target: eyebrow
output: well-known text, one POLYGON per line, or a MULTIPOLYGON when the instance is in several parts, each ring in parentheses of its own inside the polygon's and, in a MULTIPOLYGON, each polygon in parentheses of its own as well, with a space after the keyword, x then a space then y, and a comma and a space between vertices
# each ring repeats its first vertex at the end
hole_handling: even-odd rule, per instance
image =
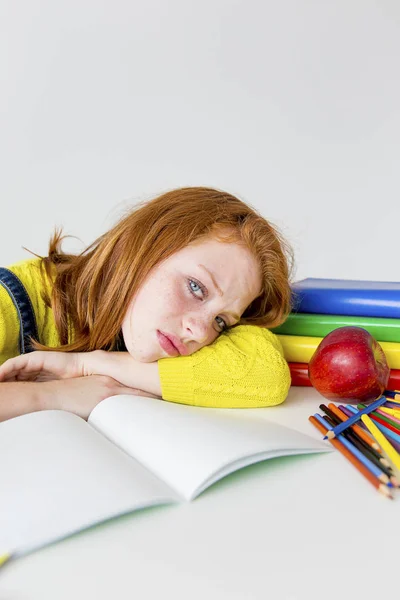
MULTIPOLYGON (((197 265, 204 270, 205 270, 209 276, 211 280, 219 295, 222 297, 223 293, 216 280, 214 276, 210 270, 208 268, 201 264, 197 265)), ((240 321, 240 316, 235 313, 229 312, 226 313, 233 317, 236 321, 240 321)))

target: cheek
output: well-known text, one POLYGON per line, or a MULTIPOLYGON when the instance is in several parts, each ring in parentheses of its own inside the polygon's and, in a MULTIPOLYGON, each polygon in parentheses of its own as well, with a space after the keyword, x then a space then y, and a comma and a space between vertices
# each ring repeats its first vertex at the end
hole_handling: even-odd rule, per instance
POLYGON ((160 304, 161 310, 164 315, 176 316, 180 316, 188 309, 189 299, 181 282, 173 282, 173 284, 165 287, 160 296, 160 304))
POLYGON ((197 343, 195 347, 192 347, 190 354, 192 354, 197 351, 204 347, 208 346, 214 342, 218 337, 220 334, 214 330, 213 329, 208 337, 203 343, 198 344, 197 343))
POLYGON ((190 303, 188 296, 181 281, 174 281, 173 278, 167 278, 160 281, 150 282, 137 296, 136 300, 131 303, 126 316, 126 321, 131 323, 136 328, 151 327, 149 328, 159 327, 176 318, 180 318, 188 310, 190 303))
POLYGON ((218 332, 214 329, 212 329, 208 338, 204 345, 208 345, 215 341, 220 334, 219 332, 218 332))

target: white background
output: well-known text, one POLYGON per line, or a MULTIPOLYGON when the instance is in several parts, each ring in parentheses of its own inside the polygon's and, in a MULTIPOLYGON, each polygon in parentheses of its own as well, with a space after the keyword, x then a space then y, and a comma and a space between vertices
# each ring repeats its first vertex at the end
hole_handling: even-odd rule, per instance
MULTIPOLYGON (((399 280, 398 242, 400 182, 400 6, 397 0, 125 0, 0 0, 0 132, 1 264, 6 265, 27 257, 22 245, 44 255, 54 225, 81 239, 80 249, 106 230, 132 203, 185 184, 215 186, 238 195, 277 225, 295 248, 298 278, 312 276, 386 280, 399 280)), ((180 598, 302 600, 337 597, 336 585, 350 597, 360 592, 367 599, 393 593, 393 575, 398 567, 398 501, 385 500, 337 454, 298 458, 257 466, 212 488, 193 503, 147 511, 105 525, 6 565, 0 572, 1 599, 90 598, 180 598)), ((294 388, 285 404, 265 416, 306 428, 308 415, 317 410, 321 397, 313 390, 294 388)))
POLYGON ((63 225, 65 232, 81 239, 65 247, 81 249, 110 227, 131 204, 183 184, 215 186, 230 191, 256 207, 281 229, 296 251, 297 279, 310 276, 398 280, 398 231, 400 184, 400 6, 396 0, 281 0, 67 0, 0 0, 0 189, 2 224, 0 240, 0 263, 5 266, 28 256, 22 246, 44 255, 54 225, 63 225))

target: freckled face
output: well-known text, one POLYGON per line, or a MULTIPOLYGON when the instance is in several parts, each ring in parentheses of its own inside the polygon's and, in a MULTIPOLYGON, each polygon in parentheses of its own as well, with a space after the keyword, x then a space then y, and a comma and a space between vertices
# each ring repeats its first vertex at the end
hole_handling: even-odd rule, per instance
POLYGON ((210 238, 206 238, 177 252, 153 269, 130 303, 122 324, 122 332, 127 351, 136 359, 142 362, 153 362, 165 357, 191 354, 214 341, 223 330, 235 324, 247 307, 261 292, 261 274, 258 262, 248 249, 236 243, 226 243, 210 238))

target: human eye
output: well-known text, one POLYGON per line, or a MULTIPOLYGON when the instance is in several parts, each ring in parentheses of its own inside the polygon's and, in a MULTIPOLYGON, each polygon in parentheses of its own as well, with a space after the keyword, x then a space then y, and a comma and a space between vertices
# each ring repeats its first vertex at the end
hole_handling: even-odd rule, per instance
POLYGON ((189 290, 192 295, 199 299, 202 299, 208 296, 207 290, 203 284, 197 280, 190 278, 187 281, 187 286, 189 290))
POLYGON ((215 320, 216 320, 218 327, 220 331, 221 332, 227 329, 228 326, 225 320, 221 317, 217 316, 215 320))

